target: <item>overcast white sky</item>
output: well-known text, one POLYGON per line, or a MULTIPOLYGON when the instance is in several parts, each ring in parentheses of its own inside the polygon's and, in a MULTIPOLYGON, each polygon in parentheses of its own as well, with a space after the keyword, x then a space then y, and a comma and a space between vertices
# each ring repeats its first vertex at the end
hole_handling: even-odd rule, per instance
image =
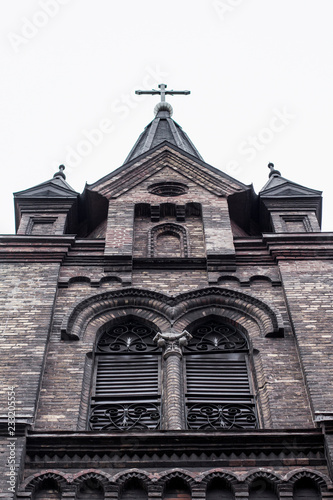
POLYGON ((0 233, 14 233, 13 192, 26 189, 51 178, 61 162, 66 165, 67 182, 80 193, 86 182, 92 183, 121 165, 142 130, 151 120, 158 97, 135 96, 134 89, 149 89, 162 82, 177 90, 190 89, 192 95, 167 98, 174 108, 173 117, 189 135, 206 162, 226 172, 246 184, 253 182, 257 193, 268 179, 268 162, 273 162, 282 175, 298 183, 324 192, 323 230, 332 232, 333 186, 332 165, 333 93, 333 0, 169 0, 165 2, 149 0, 2 0, 0 6, 1 41, 0 46, 2 77, 0 84, 1 169, 0 233))

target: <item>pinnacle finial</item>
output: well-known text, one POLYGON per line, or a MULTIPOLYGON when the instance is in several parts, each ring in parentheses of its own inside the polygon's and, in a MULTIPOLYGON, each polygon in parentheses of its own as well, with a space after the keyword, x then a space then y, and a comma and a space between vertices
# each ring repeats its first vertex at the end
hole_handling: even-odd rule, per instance
POLYGON ((154 109, 154 112, 155 116, 161 111, 166 111, 168 114, 169 112, 170 118, 173 114, 173 110, 172 105, 165 101, 160 101, 162 102, 157 103, 154 109))
POLYGON ((189 95, 191 91, 187 90, 182 91, 166 90, 168 85, 164 84, 158 84, 159 90, 152 89, 151 91, 137 90, 134 92, 138 95, 146 94, 155 95, 161 95, 161 102, 156 105, 155 110, 155 115, 160 111, 168 111, 171 117, 173 111, 171 105, 165 101, 165 95, 189 95))
POLYGON ((269 178, 274 175, 279 176, 281 176, 281 173, 277 170, 275 170, 274 165, 274 164, 270 162, 268 165, 269 170, 270 168, 269 178))
POLYGON ((65 180, 66 179, 66 175, 64 173, 65 167, 64 165, 60 165, 59 167, 59 171, 55 173, 53 177, 55 178, 57 177, 61 177, 65 180))

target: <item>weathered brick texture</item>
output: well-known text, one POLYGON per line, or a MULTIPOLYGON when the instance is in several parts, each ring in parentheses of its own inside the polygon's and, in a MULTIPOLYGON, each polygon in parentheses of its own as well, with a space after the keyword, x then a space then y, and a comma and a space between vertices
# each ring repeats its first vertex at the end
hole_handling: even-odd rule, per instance
POLYGON ((307 260, 283 262, 279 263, 284 290, 293 326, 300 357, 305 382, 310 399, 314 417, 319 414, 332 411, 333 405, 333 354, 333 335, 332 331, 333 317, 332 303, 333 299, 333 263, 326 260, 307 260))
MULTIPOLYGON (((59 269, 59 264, 44 263, 40 264, 30 263, 25 264, 2 264, 0 271, 0 285, 2 293, 0 299, 1 329, 1 343, 2 361, 0 370, 2 380, 6 380, 6 384, 15 387, 17 415, 28 421, 33 421, 40 388, 44 359, 47 347, 52 319, 53 309, 56 294, 59 269)), ((6 407, 7 400, 6 385, 2 385, 0 389, 2 410, 6 407)))
MULTIPOLYGON (((328 416, 333 407, 333 341, 332 334, 333 254, 332 235, 325 238, 307 231, 307 221, 315 230, 314 214, 300 208, 286 223, 284 209, 274 215, 274 233, 252 236, 246 232, 260 223, 260 218, 243 228, 237 225, 251 217, 238 213, 238 219, 231 223, 229 211, 237 209, 234 197, 250 206, 256 197, 249 188, 178 151, 163 146, 88 188, 89 210, 99 196, 104 198, 102 215, 81 223, 91 231, 88 238, 51 236, 39 242, 38 236, 20 235, 10 241, 10 249, 0 270, 1 344, 2 359, 1 378, 16 389, 17 416, 33 427, 20 449, 21 459, 27 442, 27 454, 19 498, 33 497, 44 474, 58 485, 65 498, 73 498, 87 478, 101 483, 107 498, 117 498, 128 480, 134 478, 144 484, 150 498, 161 498, 167 482, 178 476, 192 491, 192 497, 203 500, 211 477, 220 477, 234 487, 235 498, 247 498, 253 481, 258 477, 266 478, 284 498, 292 498, 293 483, 303 474, 314 479, 327 499, 333 496, 330 479, 333 450, 331 434, 318 427, 318 417, 328 416), (160 386, 163 427, 155 432, 135 429, 130 432, 105 431, 95 434, 88 431, 89 407, 94 385, 95 349, 97 340, 110 324, 129 316, 166 333, 171 328, 180 331, 211 318, 218 317, 240 329, 248 339, 249 351, 247 358, 250 385, 258 413, 258 429, 247 431, 236 429, 193 432, 185 428, 185 360, 171 356, 161 362, 160 386), (187 185, 181 195, 160 196, 152 192, 151 185, 171 181, 187 185), (108 219, 104 221, 107 201, 109 205, 108 219), (296 233, 283 232, 287 226, 296 233)), ((6 385, 1 385, 2 409, 6 404, 6 385)), ((29 221, 23 216, 21 230, 25 234, 29 221)), ((42 223, 36 219, 35 232, 42 229, 42 223)), ((1 456, 3 468, 6 459, 4 450, 1 456)))

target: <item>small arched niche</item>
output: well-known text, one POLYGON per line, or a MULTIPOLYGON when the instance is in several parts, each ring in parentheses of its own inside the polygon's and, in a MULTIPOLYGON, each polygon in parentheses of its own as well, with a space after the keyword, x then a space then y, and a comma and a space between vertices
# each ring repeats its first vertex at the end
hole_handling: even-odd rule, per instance
POLYGON ((51 478, 50 478, 43 480, 41 484, 38 487, 38 488, 33 497, 33 500, 59 500, 61 499, 61 495, 60 491, 59 486, 55 480, 51 478))
POLYGON ((219 478, 215 478, 207 485, 206 500, 233 500, 234 496, 228 484, 223 479, 219 478))
POLYGON ((296 500, 321 500, 322 496, 316 483, 310 478, 304 477, 296 482, 294 486, 293 499, 296 500))
POLYGON ((104 500, 104 491, 102 486, 98 480, 94 478, 89 478, 82 483, 79 488, 77 496, 77 500, 104 500))
POLYGON ((187 233, 184 227, 180 225, 171 223, 163 224, 153 227, 150 234, 150 256, 160 258, 171 258, 188 257, 187 233))
POLYGON ((191 500, 192 496, 191 497, 191 492, 189 487, 183 479, 176 477, 167 482, 164 489, 163 500, 191 500))
POLYGON ((175 232, 171 231, 164 231, 166 232, 159 233, 156 238, 155 249, 154 253, 156 257, 183 257, 182 252, 180 235, 175 232))
POLYGON ((142 483, 139 479, 135 478, 133 478, 128 481, 127 481, 122 489, 122 494, 121 492, 120 499, 123 500, 148 500, 148 496, 147 492, 142 483))
POLYGON ((256 478, 251 484, 249 490, 249 500, 278 500, 278 497, 274 490, 274 486, 268 481, 263 478, 256 478))

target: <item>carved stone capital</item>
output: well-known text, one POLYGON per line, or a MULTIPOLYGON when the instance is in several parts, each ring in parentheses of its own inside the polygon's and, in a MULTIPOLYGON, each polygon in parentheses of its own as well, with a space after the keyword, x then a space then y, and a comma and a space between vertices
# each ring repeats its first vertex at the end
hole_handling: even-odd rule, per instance
POLYGON ((193 337, 190 333, 185 330, 181 332, 175 332, 173 331, 161 333, 160 332, 154 337, 154 341, 157 342, 158 346, 164 349, 163 357, 166 359, 171 355, 175 355, 182 359, 183 352, 182 348, 188 344, 188 341, 193 337))

